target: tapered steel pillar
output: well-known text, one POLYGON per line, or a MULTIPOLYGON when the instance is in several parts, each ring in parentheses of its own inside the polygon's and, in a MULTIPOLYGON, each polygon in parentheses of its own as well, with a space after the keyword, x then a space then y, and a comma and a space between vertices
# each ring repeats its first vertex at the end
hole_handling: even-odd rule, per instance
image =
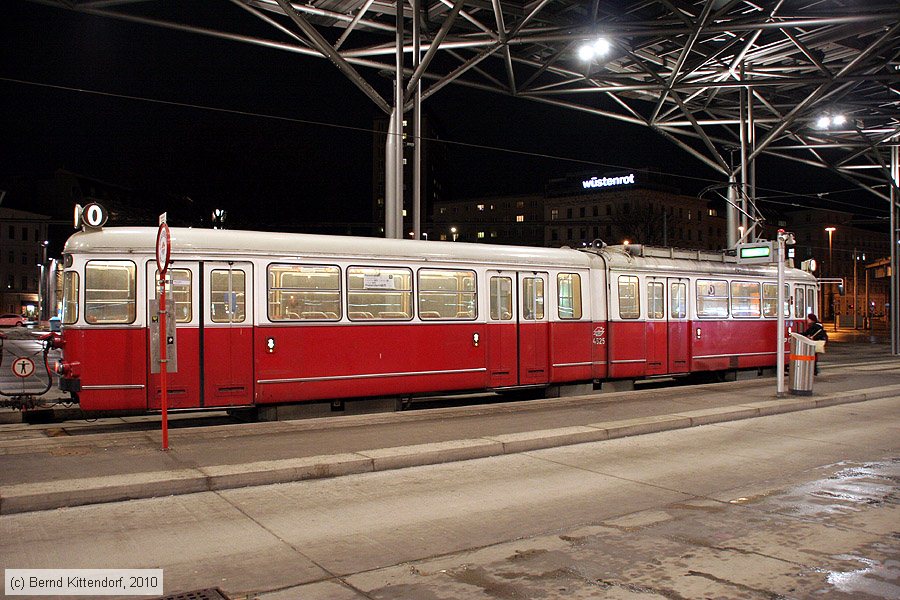
POLYGON ((736 179, 733 174, 729 178, 729 185, 727 193, 726 220, 727 238, 726 242, 729 249, 734 249, 738 241, 738 220, 736 179))
POLYGON ((398 199, 395 181, 397 174, 396 164, 398 152, 396 120, 396 116, 393 112, 390 116, 385 145, 385 239, 397 239, 395 214, 398 208, 398 202, 402 208, 402 199, 398 199))
MULTIPOLYGON (((412 216, 413 238, 417 240, 422 239, 422 147, 421 78, 416 84, 413 108, 413 120, 412 124, 413 136, 413 145, 412 204, 412 216)), ((414 72, 418 68, 421 58, 421 46, 419 21, 420 13, 420 0, 412 0, 413 14, 412 26, 413 36, 413 56, 414 72)))
MULTIPOLYGON (((891 265, 890 284, 890 313, 891 351, 892 355, 900 355, 900 306, 898 306, 898 258, 897 205, 900 200, 900 195, 897 190, 900 186, 900 148, 896 143, 891 147, 890 194, 890 240, 891 248, 890 261, 891 265)), ((895 142, 900 140, 895 137, 895 142)))

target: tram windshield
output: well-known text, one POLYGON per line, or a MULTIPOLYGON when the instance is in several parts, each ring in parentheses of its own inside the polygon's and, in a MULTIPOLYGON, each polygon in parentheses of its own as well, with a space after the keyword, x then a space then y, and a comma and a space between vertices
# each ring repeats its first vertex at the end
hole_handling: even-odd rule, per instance
POLYGON ((96 260, 87 262, 85 269, 85 320, 92 324, 126 324, 134 322, 136 313, 136 268, 134 262, 119 260, 96 260))
POLYGON ((75 271, 65 271, 63 278, 63 301, 62 324, 73 324, 78 320, 79 304, 78 300, 79 292, 79 274, 75 271))

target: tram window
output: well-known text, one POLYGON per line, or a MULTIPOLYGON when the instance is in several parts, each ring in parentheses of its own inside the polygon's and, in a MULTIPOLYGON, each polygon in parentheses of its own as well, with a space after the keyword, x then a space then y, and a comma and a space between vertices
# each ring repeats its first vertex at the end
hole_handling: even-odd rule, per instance
POLYGON ((268 318, 272 321, 324 320, 339 320, 342 314, 341 297, 340 269, 334 266, 272 264, 268 266, 267 281, 268 307, 268 318))
MULTIPOLYGON (((192 293, 191 289, 192 279, 191 271, 187 269, 168 269, 166 273, 167 277, 167 303, 174 300, 174 309, 171 313, 175 314, 177 323, 189 323, 192 319, 192 293)), ((156 270, 154 280, 158 282, 160 273, 156 270)), ((158 284, 156 284, 156 295, 158 299, 158 284)), ((171 305, 166 309, 171 311, 171 305)))
POLYGON ((763 283, 763 317, 777 317, 777 284, 773 283, 763 283))
POLYGON ((87 262, 85 269, 85 320, 92 324, 126 324, 134 322, 136 313, 136 268, 134 262, 118 260, 96 260, 87 262))
POLYGON ((582 319, 582 307, 581 278, 579 274, 571 273, 559 273, 557 276, 558 300, 558 313, 560 319, 582 319))
POLYGON ((638 277, 634 276, 618 276, 618 283, 619 316, 623 319, 638 319, 640 315, 639 287, 638 277))
POLYGON ((412 272, 408 268, 348 267, 347 271, 348 283, 348 312, 351 320, 379 319, 390 320, 408 320, 412 318, 412 272))
POLYGON ((809 313, 815 313, 815 308, 816 293, 815 288, 811 287, 807 287, 807 307, 809 313))
POLYGON ((728 315, 728 282, 720 280, 712 280, 698 279, 696 283, 697 311, 698 317, 705 318, 726 318, 728 315))
POLYGON ((749 282, 733 281, 731 284, 731 312, 734 317, 743 317, 756 318, 760 317, 761 312, 760 307, 760 284, 757 282, 749 282))
POLYGON ((490 277, 490 311, 492 320, 512 320, 512 279, 508 277, 495 277, 490 277))
POLYGON ((670 318, 681 319, 686 318, 687 296, 687 285, 682 282, 672 282, 670 289, 670 318))
POLYGON ((805 305, 805 294, 803 288, 799 286, 796 286, 794 296, 794 316, 798 319, 803 319, 806 317, 807 313, 805 305))
POLYGON ((74 324, 78 318, 79 275, 76 271, 65 271, 63 275, 63 303, 62 324, 74 324))
POLYGON ((653 319, 661 319, 665 318, 665 312, 664 285, 660 282, 648 282, 647 286, 648 302, 648 318, 653 319))
POLYGON ((422 269, 418 271, 419 285, 418 294, 420 318, 424 320, 435 319, 447 319, 472 320, 476 318, 476 284, 474 271, 455 271, 428 269, 422 269))
POLYGON ((536 277, 525 277, 523 281, 522 308, 522 318, 526 320, 544 320, 544 279, 536 277))
POLYGON ((245 274, 244 270, 228 269, 215 269, 210 272, 210 313, 212 322, 219 323, 243 323, 246 319, 245 305, 246 301, 245 274))

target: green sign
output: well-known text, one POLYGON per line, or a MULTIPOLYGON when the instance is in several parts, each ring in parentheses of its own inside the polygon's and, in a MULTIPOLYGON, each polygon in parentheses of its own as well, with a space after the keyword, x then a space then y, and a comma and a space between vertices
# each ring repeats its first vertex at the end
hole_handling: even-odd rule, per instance
POLYGON ((739 263, 748 264, 770 264, 775 262, 775 242, 752 242, 754 243, 737 244, 737 259, 739 263))
POLYGON ((771 254, 771 248, 768 244, 767 246, 745 247, 740 248, 740 254, 741 258, 760 258, 769 257, 771 254))

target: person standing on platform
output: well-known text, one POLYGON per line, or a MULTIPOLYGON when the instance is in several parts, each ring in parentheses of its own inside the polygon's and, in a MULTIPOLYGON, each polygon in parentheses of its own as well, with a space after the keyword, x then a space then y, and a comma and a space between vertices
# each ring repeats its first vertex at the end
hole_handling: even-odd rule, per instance
POLYGON ((828 337, 824 327, 818 320, 817 315, 810 313, 807 318, 808 322, 808 327, 801 333, 806 337, 817 342, 822 342, 822 344, 817 344, 814 368, 814 376, 819 374, 818 364, 819 346, 823 347, 822 352, 824 352, 824 342, 827 342, 828 337))

